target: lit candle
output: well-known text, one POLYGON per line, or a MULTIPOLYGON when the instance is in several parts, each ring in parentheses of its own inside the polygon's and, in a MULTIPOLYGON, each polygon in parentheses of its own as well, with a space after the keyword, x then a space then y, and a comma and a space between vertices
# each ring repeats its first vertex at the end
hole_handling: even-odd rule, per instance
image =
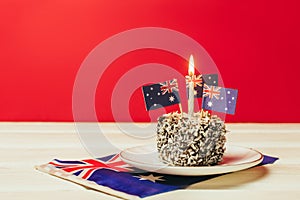
POLYGON ((188 85, 189 89, 188 107, 188 115, 191 116, 193 115, 194 109, 194 86, 193 77, 195 72, 193 71, 195 71, 194 66, 194 60, 192 54, 189 59, 189 67, 188 71, 189 77, 188 76, 189 80, 190 80, 188 85))

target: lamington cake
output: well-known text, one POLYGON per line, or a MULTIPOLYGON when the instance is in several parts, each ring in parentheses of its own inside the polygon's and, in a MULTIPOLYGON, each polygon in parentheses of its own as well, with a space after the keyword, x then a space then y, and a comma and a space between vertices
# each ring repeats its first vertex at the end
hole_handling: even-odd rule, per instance
POLYGON ((182 113, 174 112, 162 115, 158 118, 157 131, 157 147, 160 159, 169 165, 174 166, 210 166, 218 164, 222 159, 225 149, 225 145, 226 139, 225 135, 227 131, 225 127, 225 123, 218 116, 208 114, 210 113, 202 111, 195 113, 191 116, 186 113, 182 113))

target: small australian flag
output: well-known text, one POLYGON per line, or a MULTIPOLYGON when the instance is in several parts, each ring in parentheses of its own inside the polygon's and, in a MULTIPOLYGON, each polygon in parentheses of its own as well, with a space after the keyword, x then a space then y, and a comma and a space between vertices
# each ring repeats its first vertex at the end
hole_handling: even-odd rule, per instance
POLYGON ((238 90, 234 89, 218 87, 219 86, 208 85, 204 84, 203 91, 202 108, 208 110, 212 110, 214 111, 221 112, 229 114, 234 114, 235 112, 238 90))
POLYGON ((186 81, 187 87, 187 96, 189 97, 188 91, 189 93, 188 86, 189 82, 192 81, 194 82, 194 86, 195 96, 193 97, 198 98, 202 98, 203 92, 203 84, 217 86, 218 84, 218 74, 205 74, 201 75, 195 75, 192 77, 188 77, 188 80, 186 81))
POLYGON ((156 109, 180 103, 180 101, 178 89, 178 83, 176 79, 174 79, 161 83, 152 84, 152 85, 143 86, 142 89, 145 102, 147 111, 156 109))

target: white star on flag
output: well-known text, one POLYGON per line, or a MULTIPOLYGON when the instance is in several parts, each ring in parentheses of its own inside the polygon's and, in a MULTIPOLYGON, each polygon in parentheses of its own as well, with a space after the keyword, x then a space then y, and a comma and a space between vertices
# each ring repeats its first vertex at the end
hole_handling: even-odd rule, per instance
POLYGON ((164 176, 153 176, 153 174, 151 174, 147 176, 141 175, 140 175, 136 177, 140 179, 138 180, 146 180, 151 181, 155 183, 157 181, 165 181, 165 180, 161 178, 164 176))
POLYGON ((210 101, 206 104, 210 107, 212 107, 212 105, 213 105, 211 101, 210 101))
POLYGON ((175 98, 174 96, 170 96, 169 99, 170 102, 172 102, 176 99, 175 98))

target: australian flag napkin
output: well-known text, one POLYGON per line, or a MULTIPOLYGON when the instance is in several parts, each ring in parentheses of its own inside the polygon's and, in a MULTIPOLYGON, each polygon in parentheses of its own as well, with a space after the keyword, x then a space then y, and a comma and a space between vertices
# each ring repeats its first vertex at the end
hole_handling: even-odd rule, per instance
MULTIPOLYGON (((125 163, 121 160, 119 154, 114 154, 102 158, 94 159, 77 160, 73 161, 67 160, 61 160, 55 159, 46 164, 35 167, 41 171, 66 180, 82 185, 86 187, 126 199, 138 198, 142 198, 154 195, 179 189, 183 189, 194 183, 210 179, 221 175, 195 176, 180 176, 160 174, 151 172, 142 171, 132 167, 125 163)), ((268 156, 264 156, 264 159, 260 165, 270 164, 275 162, 278 158, 268 156)))

